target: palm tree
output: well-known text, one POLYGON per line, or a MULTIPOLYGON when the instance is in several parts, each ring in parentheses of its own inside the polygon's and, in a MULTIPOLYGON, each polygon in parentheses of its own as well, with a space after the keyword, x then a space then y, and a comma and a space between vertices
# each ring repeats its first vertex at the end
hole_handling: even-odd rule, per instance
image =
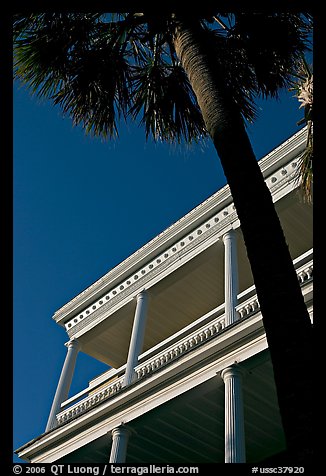
POLYGON ((139 118, 145 129, 146 137, 178 143, 196 141, 209 136, 214 144, 231 191, 241 226, 259 300, 272 361, 280 411, 289 453, 295 462, 308 462, 311 457, 311 408, 312 328, 285 238, 268 189, 265 183, 245 129, 245 122, 254 120, 256 113, 254 101, 257 96, 276 97, 279 88, 288 87, 290 76, 307 47, 307 40, 311 27, 310 15, 287 13, 235 13, 183 14, 162 12, 156 13, 91 14, 83 13, 46 13, 16 16, 14 23, 15 61, 15 76, 29 85, 32 91, 40 96, 49 98, 89 133, 105 137, 117 136, 119 118, 139 118))
POLYGON ((303 56, 301 63, 299 63, 298 71, 294 75, 295 79, 293 82, 293 86, 289 91, 294 91, 297 98, 300 103, 300 108, 304 107, 304 117, 296 124, 298 125, 307 124, 307 136, 306 149, 300 160, 300 166, 298 170, 298 175, 297 179, 300 183, 301 190, 302 190, 304 199, 309 203, 312 203, 313 199, 313 74, 312 69, 303 56))

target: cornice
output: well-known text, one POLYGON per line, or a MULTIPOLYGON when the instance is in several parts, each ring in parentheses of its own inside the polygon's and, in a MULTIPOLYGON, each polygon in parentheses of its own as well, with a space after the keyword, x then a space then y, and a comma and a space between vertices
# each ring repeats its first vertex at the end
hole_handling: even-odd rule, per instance
MULTIPOLYGON (((173 261, 172 255, 178 256, 197 244, 212 233, 215 227, 220 229, 228 223, 236 227, 237 217, 228 185, 225 186, 212 195, 134 253, 55 312, 53 317, 58 324, 65 326, 67 331, 79 323, 81 319, 89 321, 89 316, 98 313, 98 308, 103 306, 111 308, 111 304, 138 289, 139 285, 147 281, 150 277, 159 272, 158 265, 162 269, 167 266, 167 260, 173 261)), ((295 171, 295 162, 290 165, 288 164, 303 151, 306 139, 306 128, 303 128, 264 157, 258 162, 272 194, 276 193, 283 186, 293 179, 295 171)), ((76 332, 68 333, 72 335, 76 332)))
POLYGON ((307 127, 305 126, 285 141, 275 148, 269 153, 258 161, 262 172, 265 177, 272 174, 275 170, 298 156, 303 150, 305 146, 307 138, 307 127))

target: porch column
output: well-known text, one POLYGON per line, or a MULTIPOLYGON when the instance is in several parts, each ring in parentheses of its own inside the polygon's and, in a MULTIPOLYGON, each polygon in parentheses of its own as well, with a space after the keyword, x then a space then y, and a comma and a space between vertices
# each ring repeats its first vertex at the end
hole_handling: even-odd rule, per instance
POLYGON ((245 463, 245 446, 244 423, 242 388, 242 377, 240 369, 235 366, 231 366, 221 371, 221 376, 224 381, 225 387, 225 463, 245 463))
POLYGON ((237 304, 238 284, 238 276, 237 253, 236 234, 234 230, 232 229, 223 236, 223 240, 225 248, 225 327, 235 322, 237 318, 237 314, 235 308, 237 304))
POLYGON ((80 348, 79 342, 75 339, 71 339, 68 343, 65 344, 67 348, 67 353, 62 370, 52 405, 45 432, 53 428, 57 425, 56 414, 60 412, 61 407, 61 403, 67 399, 69 392, 74 372, 76 361, 77 355, 80 348))
POLYGON ((112 443, 109 463, 125 463, 127 451, 128 441, 131 434, 131 430, 127 427, 122 425, 113 429, 111 434, 112 436, 112 443))
POLYGON ((136 376, 135 367, 137 366, 139 354, 142 352, 144 339, 148 305, 148 294, 146 290, 142 290, 137 296, 137 302, 133 325, 129 349, 123 386, 126 386, 130 384, 135 380, 136 376))

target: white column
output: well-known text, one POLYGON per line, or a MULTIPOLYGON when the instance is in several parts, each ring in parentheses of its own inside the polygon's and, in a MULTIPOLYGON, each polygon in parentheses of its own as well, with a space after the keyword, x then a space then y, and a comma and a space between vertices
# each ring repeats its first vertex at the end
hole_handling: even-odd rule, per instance
POLYGON ((234 366, 230 366, 221 372, 221 377, 223 378, 225 386, 225 463, 245 463, 245 446, 244 423, 242 388, 242 377, 240 369, 234 366))
POLYGON ((237 318, 237 314, 235 308, 237 304, 238 284, 238 276, 237 253, 236 234, 234 230, 232 229, 223 236, 223 240, 225 248, 225 327, 235 322, 237 318))
POLYGON ((117 427, 112 430, 112 443, 109 463, 125 463, 127 451, 128 441, 131 434, 131 430, 122 424, 121 426, 117 427))
POLYGON ((137 366, 139 354, 142 352, 144 339, 148 305, 148 294, 146 290, 142 290, 137 296, 137 302, 133 325, 129 348, 125 374, 123 386, 126 386, 130 384, 135 380, 136 376, 135 367, 137 366))
POLYGON ((67 399, 69 392, 74 372, 76 361, 77 355, 80 348, 80 344, 75 338, 66 343, 67 349, 67 353, 57 387, 53 402, 47 424, 46 431, 48 431, 53 428, 57 425, 56 414, 60 412, 61 407, 61 403, 67 399))

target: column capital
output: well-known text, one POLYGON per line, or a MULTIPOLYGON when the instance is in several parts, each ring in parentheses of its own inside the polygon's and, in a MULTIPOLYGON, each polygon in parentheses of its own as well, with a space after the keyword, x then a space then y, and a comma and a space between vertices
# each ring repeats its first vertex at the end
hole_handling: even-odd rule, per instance
POLYGON ((141 300, 145 300, 145 299, 149 300, 150 296, 150 294, 148 290, 144 288, 144 289, 141 290, 134 298, 137 302, 141 300))
POLYGON ((64 344, 67 348, 67 349, 71 348, 76 350, 80 350, 81 346, 81 343, 75 338, 73 338, 64 344))
POLYGON ((234 364, 222 370, 220 375, 224 382, 232 377, 238 377, 242 378, 244 371, 236 364, 234 364))
POLYGON ((110 431, 112 437, 117 436, 128 436, 128 437, 136 433, 137 432, 130 427, 124 424, 122 424, 114 428, 110 431))
POLYGON ((222 235, 223 244, 225 241, 235 239, 236 237, 235 229, 231 228, 222 235))

